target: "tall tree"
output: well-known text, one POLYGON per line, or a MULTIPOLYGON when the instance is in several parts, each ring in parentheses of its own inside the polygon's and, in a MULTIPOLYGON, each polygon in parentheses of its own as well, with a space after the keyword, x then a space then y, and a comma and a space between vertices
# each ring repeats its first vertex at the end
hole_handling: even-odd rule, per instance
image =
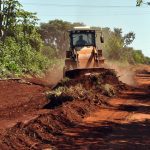
POLYGON ((136 6, 141 6, 141 5, 143 2, 143 0, 137 0, 136 2, 136 6))
POLYGON ((40 51, 39 53, 42 43, 42 38, 41 40, 40 35, 38 32, 38 28, 36 27, 37 19, 36 14, 23 10, 21 5, 18 0, 0 0, 0 76, 5 74, 12 73, 32 72, 32 73, 43 69, 47 67, 48 62, 47 58, 42 55, 40 51))
POLYGON ((145 2, 142 0, 137 0, 136 2, 136 6, 141 6, 141 4, 143 4, 150 5, 150 2, 145 2))
POLYGON ((37 50, 39 50, 42 42, 41 41, 39 33, 38 35, 36 24, 38 19, 37 18, 35 13, 33 13, 26 11, 21 8, 22 6, 19 2, 18 0, 0 0, 0 38, 3 42, 8 37, 12 37, 16 39, 17 43, 19 41, 25 41, 37 50))
POLYGON ((110 36, 106 42, 105 45, 105 51, 104 49, 105 53, 105 56, 109 59, 114 60, 118 60, 132 62, 133 64, 132 53, 133 49, 128 47, 128 45, 130 45, 133 41, 135 38, 135 34, 132 32, 130 32, 124 35, 122 33, 122 29, 118 28, 114 28, 114 31, 109 31, 108 35, 110 35, 110 36))
POLYGON ((130 45, 134 40, 135 38, 135 33, 131 32, 128 33, 124 35, 126 36, 123 37, 124 41, 124 46, 130 45))
POLYGON ((65 50, 69 48, 68 46, 69 44, 69 39, 67 33, 68 35, 68 30, 70 30, 75 26, 82 26, 85 24, 79 23, 71 23, 66 21, 58 20, 53 20, 46 23, 41 23, 40 28, 40 33, 42 37, 42 38, 45 42, 45 44, 49 45, 55 48, 58 52, 58 54, 62 56, 64 53, 65 55, 65 50))
POLYGON ((4 39, 7 37, 5 36, 14 35, 14 32, 13 32, 15 28, 16 24, 17 14, 21 6, 21 4, 16 0, 0 0, 0 27, 1 35, 0 33, 1 39, 5 40, 4 39))

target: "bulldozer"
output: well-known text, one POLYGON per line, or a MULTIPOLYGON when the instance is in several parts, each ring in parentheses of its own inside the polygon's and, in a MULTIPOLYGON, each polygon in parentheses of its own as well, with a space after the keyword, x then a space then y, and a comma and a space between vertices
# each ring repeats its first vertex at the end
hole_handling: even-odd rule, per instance
POLYGON ((103 66, 105 59, 102 54, 102 49, 97 45, 102 45, 100 44, 104 43, 104 39, 103 35, 101 31, 92 29, 89 27, 76 27, 72 30, 68 31, 69 32, 70 46, 69 50, 66 51, 65 65, 63 71, 64 77, 73 78, 75 78, 81 75, 93 72, 100 72, 104 70, 103 66))

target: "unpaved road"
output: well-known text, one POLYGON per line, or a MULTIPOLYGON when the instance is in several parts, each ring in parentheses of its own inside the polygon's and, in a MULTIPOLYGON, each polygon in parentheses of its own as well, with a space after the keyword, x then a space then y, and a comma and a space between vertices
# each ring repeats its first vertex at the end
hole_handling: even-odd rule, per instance
POLYGON ((28 79, 16 79, 12 80, 0 80, 0 131, 4 129, 5 129, 9 128, 13 126, 18 122, 24 121, 22 122, 35 118, 39 112, 36 112, 40 109, 47 103, 47 99, 45 97, 44 92, 51 89, 51 85, 49 85, 45 82, 35 79, 34 80, 28 79))
POLYGON ((91 101, 75 100, 71 102, 67 102, 55 109, 45 108, 44 106, 48 104, 48 101, 44 93, 50 90, 51 86, 46 83, 34 81, 14 80, 7 81, 0 81, 0 103, 1 101, 0 110, 0 149, 4 150, 11 149, 28 149, 43 150, 48 147, 50 150, 52 145, 55 149, 66 150, 74 150, 78 149, 85 150, 99 150, 103 149, 112 150, 150 150, 150 72, 143 71, 136 75, 135 79, 138 85, 134 88, 127 88, 128 90, 122 91, 119 97, 109 99, 109 105, 101 105, 97 107, 92 103, 93 99, 91 101), (82 112, 92 112, 89 110, 96 110, 82 120, 82 112), (86 111, 81 110, 85 106, 87 107, 86 111))
POLYGON ((70 129, 66 129, 64 132, 64 136, 60 137, 58 141, 56 141, 57 148, 60 149, 70 150, 72 149, 95 150, 99 150, 103 149, 112 150, 150 150, 150 73, 141 73, 136 76, 136 80, 139 87, 131 90, 124 91, 120 94, 119 98, 111 98, 110 103, 111 107, 107 108, 102 108, 93 113, 88 117, 85 118, 82 123, 81 123, 75 127, 70 129))

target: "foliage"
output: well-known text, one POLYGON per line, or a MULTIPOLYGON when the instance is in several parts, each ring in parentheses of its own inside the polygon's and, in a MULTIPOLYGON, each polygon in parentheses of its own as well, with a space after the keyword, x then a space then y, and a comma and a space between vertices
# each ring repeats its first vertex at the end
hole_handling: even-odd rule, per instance
POLYGON ((69 78, 65 77, 59 82, 59 86, 64 86, 71 80, 69 78))
POLYGON ((45 56, 50 59, 53 59, 58 57, 57 53, 57 49, 54 48, 48 45, 43 45, 41 48, 41 53, 45 56))
POLYGON ((8 76, 20 75, 24 73, 39 73, 42 71, 40 70, 45 70, 48 66, 49 62, 47 58, 42 55, 38 52, 34 50, 33 49, 30 44, 23 43, 24 46, 22 47, 18 42, 17 44, 14 38, 12 38, 9 37, 5 39, 5 43, 0 42, 0 67, 1 73, 0 71, 1 76, 8 76))
POLYGON ((144 63, 146 64, 150 64, 150 58, 149 57, 145 57, 145 59, 144 63))
POLYGON ((136 6, 140 6, 143 2, 143 0, 136 0, 137 3, 136 6))
POLYGON ((38 32, 38 28, 36 26, 37 20, 38 20, 35 13, 32 13, 21 9, 21 4, 16 0, 0 0, 0 31, 0 70, 1 68, 0 76, 9 76, 20 75, 24 73, 38 73, 45 70, 48 67, 49 61, 40 51, 41 51, 42 41, 38 32))
POLYGON ((112 33, 111 39, 110 37, 105 45, 105 48, 107 52, 104 53, 106 53, 106 57, 109 59, 114 60, 114 59, 121 60, 122 56, 122 51, 121 53, 124 44, 122 39, 121 39, 119 35, 116 35, 116 33, 112 33))
POLYGON ((143 4, 150 5, 150 2, 145 2, 142 0, 136 0, 136 6, 138 6, 138 7, 142 5, 143 4))
POLYGON ((135 38, 135 34, 132 32, 130 32, 123 37, 125 47, 126 46, 127 46, 131 44, 134 40, 135 38))
MULTIPOLYGON (((108 27, 104 28, 96 27, 91 27, 94 29, 101 30, 103 33, 105 40, 105 44, 100 46, 103 50, 104 48, 103 53, 106 58, 106 59, 115 61, 116 60, 120 62, 128 63, 132 64, 139 63, 148 63, 148 57, 147 59, 143 56, 145 60, 146 61, 140 60, 142 61, 137 60, 134 55, 135 55, 134 50, 133 48, 128 46, 134 41, 135 37, 135 33, 131 32, 127 33, 124 36, 121 28, 114 28, 114 31, 110 30, 108 27)), ((52 59, 58 57, 62 57, 63 59, 66 50, 69 49, 69 37, 67 31, 67 30, 71 30, 74 26, 84 26, 84 24, 82 23, 72 23, 60 20, 52 20, 47 23, 41 23, 39 31, 44 41, 44 45, 42 52, 45 54, 47 54, 48 58, 52 59)))
POLYGON ((133 52, 133 57, 136 63, 149 64, 150 64, 150 58, 149 57, 145 57, 142 52, 141 50, 136 50, 134 51, 133 52))
POLYGON ((66 101, 71 101, 75 99, 78 99, 83 100, 88 97, 90 97, 89 92, 83 88, 84 87, 80 84, 77 84, 77 85, 69 87, 69 88, 65 86, 58 87, 58 88, 53 91, 49 92, 46 93, 49 100, 57 102, 60 101, 58 102, 63 101, 61 102, 66 101))
POLYGON ((69 47, 68 44, 69 46, 68 30, 70 30, 75 26, 82 26, 85 24, 79 23, 71 23, 66 21, 60 20, 56 20, 58 19, 50 21, 47 23, 41 23, 39 32, 40 32, 41 35, 43 40, 44 40, 46 46, 47 45, 53 47, 55 50, 56 48, 57 56, 64 56, 65 52, 69 47))
POLYGON ((109 37, 107 37, 107 39, 104 45, 105 53, 104 53, 106 58, 109 60, 116 60, 122 62, 131 64, 142 63, 148 63, 149 58, 147 58, 143 55, 142 51, 137 51, 135 50, 131 47, 128 46, 133 42, 135 38, 135 34, 132 32, 130 32, 124 35, 122 35, 122 29, 118 28, 115 28, 113 32, 109 30, 107 30, 107 35, 108 33, 109 37))
POLYGON ((107 96, 112 97, 116 95, 116 91, 114 87, 115 86, 113 86, 109 84, 104 84, 103 86, 102 84, 103 94, 107 96))

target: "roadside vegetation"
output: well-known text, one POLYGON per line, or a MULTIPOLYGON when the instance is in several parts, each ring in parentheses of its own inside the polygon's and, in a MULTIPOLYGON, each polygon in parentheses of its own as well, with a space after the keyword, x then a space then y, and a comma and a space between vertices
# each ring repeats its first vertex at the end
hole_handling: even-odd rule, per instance
POLYGON ((0 34, 0 75, 1 77, 6 76, 8 77, 21 75, 27 73, 38 73, 47 68, 49 64, 49 62, 48 58, 43 55, 40 51, 42 46, 43 41, 41 40, 40 35, 38 32, 38 28, 36 27, 37 21, 38 20, 35 13, 33 13, 23 10, 21 5, 18 1, 14 0, 7 0, 9 1, 0 0, 0 34))
MULTIPOLYGON (((37 23, 38 19, 35 13, 29 12, 22 9, 22 5, 16 0, 0 0, 0 62, 0 77, 9 77, 20 76, 26 74, 39 74, 44 72, 48 69, 53 69, 57 66, 62 67, 63 65, 62 61, 65 56, 65 52, 69 47, 69 40, 67 30, 71 29, 75 26, 84 26, 84 23, 72 23, 61 20, 52 20, 47 23, 41 23, 39 26, 37 23)), ((108 28, 103 28, 102 30, 104 34, 105 39, 105 43, 103 46, 105 58, 111 60, 116 60, 116 59, 120 62, 126 62, 130 64, 138 64, 136 63, 150 64, 150 58, 144 56, 141 50, 135 50, 129 46, 135 38, 135 34, 132 32, 122 35, 122 29, 116 28, 112 31, 108 28)))
MULTIPOLYGON (((113 32, 109 27, 104 28, 96 27, 91 27, 102 31, 105 39, 105 44, 102 45, 103 52, 104 56, 107 60, 113 61, 117 61, 116 60, 120 63, 129 64, 150 64, 150 58, 143 55, 142 50, 138 50, 132 49, 134 48, 130 46, 136 37, 135 33, 134 32, 130 32, 123 35, 122 30, 121 28, 114 28, 113 32)), ((68 32, 66 31, 73 29, 74 26, 85 26, 85 24, 81 23, 72 23, 61 20, 52 20, 47 23, 41 23, 40 28, 40 32, 42 39, 44 42, 45 53, 52 53, 48 56, 52 58, 55 57, 60 58, 58 57, 64 58, 66 49, 69 49, 69 39, 68 32)))

